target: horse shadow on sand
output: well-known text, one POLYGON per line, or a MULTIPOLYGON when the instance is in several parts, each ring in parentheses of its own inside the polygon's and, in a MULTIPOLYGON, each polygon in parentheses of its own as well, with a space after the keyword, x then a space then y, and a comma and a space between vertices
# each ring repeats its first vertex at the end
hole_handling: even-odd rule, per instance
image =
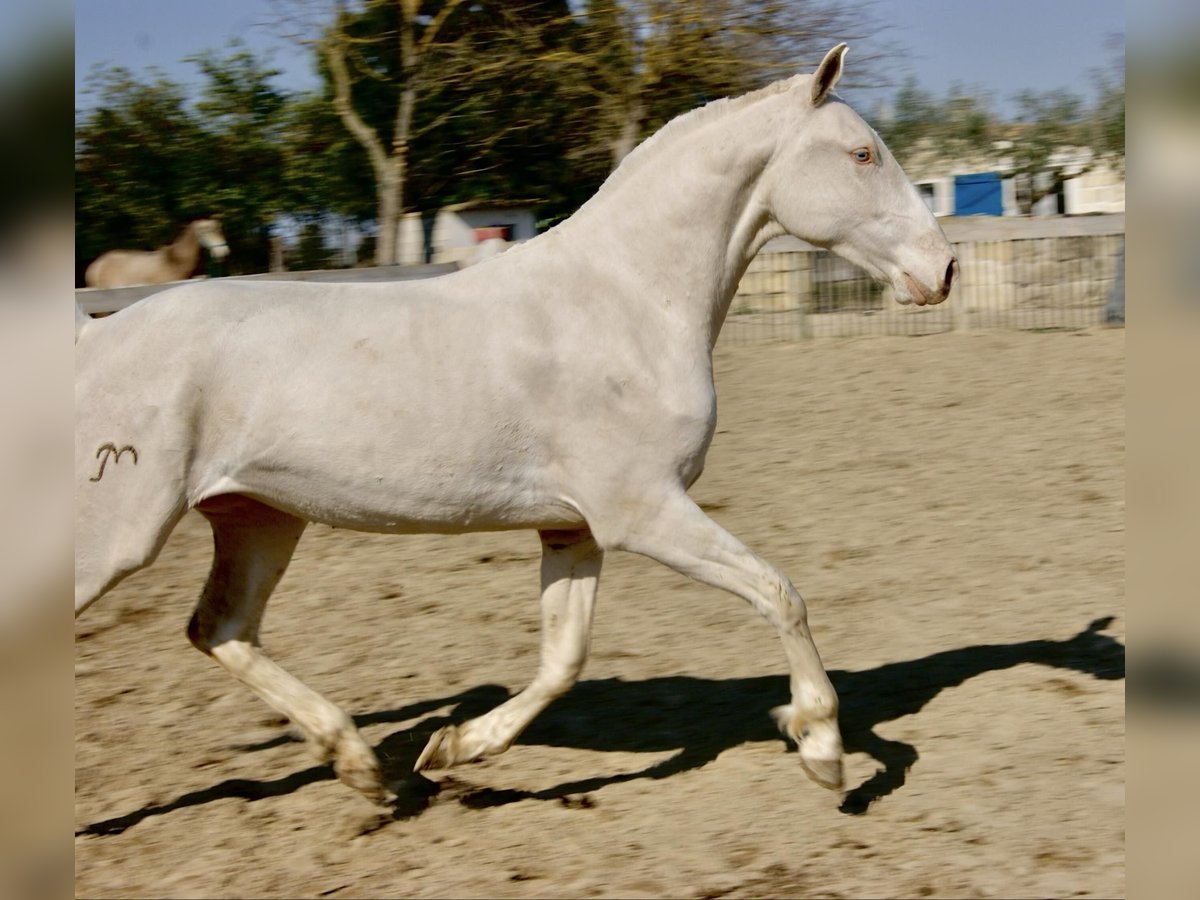
MULTIPOLYGON (((481 808, 528 800, 589 804, 588 794, 611 784, 646 779, 661 779, 705 766, 727 750, 748 742, 780 741, 792 752, 796 749, 778 733, 766 710, 788 699, 787 675, 718 680, 677 676, 634 681, 607 679, 582 681, 536 720, 516 742, 587 750, 656 753, 678 750, 674 755, 635 772, 586 778, 535 791, 471 787, 450 776, 438 783, 410 770, 429 736, 439 727, 478 716, 509 697, 507 689, 494 685, 479 686, 457 694, 354 717, 358 726, 418 721, 383 738, 374 748, 397 799, 390 813, 397 819, 416 817, 441 794, 454 797, 466 807, 481 808)), ((866 753, 881 765, 873 776, 845 793, 840 811, 857 816, 904 785, 909 769, 919 757, 916 747, 875 733, 880 724, 918 713, 938 694, 977 676, 1029 663, 1086 674, 1105 681, 1125 679, 1125 645, 1102 632, 1114 619, 1100 618, 1068 640, 1032 640, 1014 643, 974 645, 860 671, 831 670, 829 674, 840 697, 840 720, 846 753, 866 753)), ((274 780, 230 779, 159 805, 150 805, 118 817, 93 823, 76 833, 86 835, 118 834, 150 817, 227 798, 254 800, 289 794, 306 785, 335 778, 330 765, 317 765, 274 780)), ((295 739, 287 735, 239 748, 244 751, 264 750, 295 739)))

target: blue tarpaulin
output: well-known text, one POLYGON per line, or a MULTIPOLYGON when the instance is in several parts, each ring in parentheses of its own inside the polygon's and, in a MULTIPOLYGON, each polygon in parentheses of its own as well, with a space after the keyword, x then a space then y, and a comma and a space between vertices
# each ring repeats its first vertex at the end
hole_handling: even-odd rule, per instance
POLYGON ((996 173, 978 173, 974 174, 955 176, 955 216, 990 215, 1001 216, 1003 212, 1002 189, 1000 176, 996 173))

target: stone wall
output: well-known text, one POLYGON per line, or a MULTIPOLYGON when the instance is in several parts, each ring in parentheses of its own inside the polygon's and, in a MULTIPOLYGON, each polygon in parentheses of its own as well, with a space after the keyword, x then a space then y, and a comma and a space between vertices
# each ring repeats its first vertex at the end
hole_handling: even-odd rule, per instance
POLYGON ((1002 241, 969 242, 957 245, 960 265, 960 278, 950 298, 968 313, 1020 309, 1102 307, 1115 275, 1122 238, 1115 235, 1090 235, 1086 236, 1063 236, 1002 241))

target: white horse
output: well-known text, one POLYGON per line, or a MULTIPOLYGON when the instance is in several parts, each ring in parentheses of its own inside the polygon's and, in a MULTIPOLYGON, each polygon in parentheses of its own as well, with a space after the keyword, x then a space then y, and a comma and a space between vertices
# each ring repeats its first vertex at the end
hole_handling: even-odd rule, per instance
POLYGON ((398 284, 202 283, 162 292, 108 318, 82 324, 76 346, 76 613, 153 559, 188 508, 209 519, 216 539, 212 571, 187 630, 191 642, 301 729, 342 780, 377 802, 387 797, 377 760, 346 713, 268 659, 257 642, 262 612, 309 520, 357 530, 396 533, 537 529, 541 536, 543 632, 540 667, 526 690, 488 713, 434 733, 415 765, 418 770, 450 766, 505 751, 537 714, 574 684, 586 659, 598 578, 605 551, 632 551, 748 600, 780 633, 791 671, 791 703, 774 711, 811 778, 836 790, 843 781, 836 696, 810 635, 804 601, 786 577, 707 517, 686 493, 701 473, 717 419, 711 353, 738 282, 764 241, 786 232, 847 257, 890 284, 901 301, 933 304, 947 297, 957 262, 938 225, 877 134, 831 92, 842 72, 844 43, 831 50, 817 69, 736 99, 717 101, 672 122, 629 157, 592 200, 560 226, 488 262, 436 279, 398 284))
POLYGON ((215 260, 223 259, 228 253, 229 249, 218 218, 203 218, 189 222, 172 243, 152 251, 138 250, 113 250, 105 252, 90 264, 85 273, 85 285, 95 288, 109 288, 140 284, 155 284, 187 279, 197 272, 200 262, 202 248, 208 250, 215 260))

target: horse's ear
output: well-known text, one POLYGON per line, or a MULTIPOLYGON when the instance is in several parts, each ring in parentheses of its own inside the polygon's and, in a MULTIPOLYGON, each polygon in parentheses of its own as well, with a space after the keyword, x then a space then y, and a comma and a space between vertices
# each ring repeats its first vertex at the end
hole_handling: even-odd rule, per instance
POLYGON ((848 48, 847 44, 843 42, 831 49, 826 55, 817 69, 812 84, 811 95, 813 106, 820 105, 839 80, 843 70, 843 58, 848 48))

